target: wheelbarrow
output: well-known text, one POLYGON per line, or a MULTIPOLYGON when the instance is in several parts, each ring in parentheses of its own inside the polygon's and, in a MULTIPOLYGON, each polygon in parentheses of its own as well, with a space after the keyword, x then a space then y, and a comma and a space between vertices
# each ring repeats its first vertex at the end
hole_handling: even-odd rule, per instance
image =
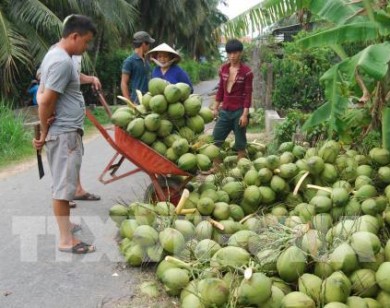
MULTIPOLYGON (((147 174, 151 180, 151 184, 146 188, 143 201, 147 202, 168 201, 176 205, 179 201, 184 188, 194 176, 194 175, 185 171, 144 143, 133 137, 121 128, 114 125, 114 139, 108 130, 112 128, 104 128, 88 108, 85 114, 116 152, 102 172, 98 179, 104 184, 108 184, 139 172, 143 172, 147 174), (136 166, 132 169, 118 174, 118 171, 126 159, 136 166)), ((100 103, 110 118, 112 114, 110 108, 105 99, 102 93, 98 92, 97 95, 100 103)))

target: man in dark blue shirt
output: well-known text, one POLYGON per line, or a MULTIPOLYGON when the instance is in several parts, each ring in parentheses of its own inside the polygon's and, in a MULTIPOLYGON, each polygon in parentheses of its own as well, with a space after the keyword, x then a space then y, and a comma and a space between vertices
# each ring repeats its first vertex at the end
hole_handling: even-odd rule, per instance
POLYGON ((148 90, 148 83, 150 76, 150 67, 149 62, 145 59, 145 55, 150 49, 150 45, 156 41, 145 31, 139 31, 134 34, 133 39, 133 43, 134 53, 130 56, 124 60, 122 67, 121 83, 121 87, 122 95, 123 96, 129 99, 134 103, 139 104, 136 93, 137 89, 141 91, 144 95, 148 90))

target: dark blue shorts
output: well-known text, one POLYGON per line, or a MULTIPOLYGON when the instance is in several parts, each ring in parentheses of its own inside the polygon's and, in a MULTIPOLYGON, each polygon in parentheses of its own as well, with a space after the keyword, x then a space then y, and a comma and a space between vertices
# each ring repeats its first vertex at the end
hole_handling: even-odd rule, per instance
POLYGON ((245 150, 247 142, 246 135, 246 127, 241 127, 239 124, 239 120, 243 112, 243 109, 239 109, 235 111, 229 111, 221 109, 219 113, 218 119, 213 131, 213 135, 216 146, 221 146, 231 131, 233 131, 235 136, 235 150, 238 151, 245 150))

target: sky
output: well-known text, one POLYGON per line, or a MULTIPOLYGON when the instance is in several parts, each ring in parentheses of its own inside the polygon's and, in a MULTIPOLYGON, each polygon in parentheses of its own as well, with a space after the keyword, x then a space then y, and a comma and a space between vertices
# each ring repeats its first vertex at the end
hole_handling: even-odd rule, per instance
POLYGON ((220 11, 227 15, 229 18, 233 18, 238 15, 247 10, 253 6, 262 2, 262 0, 227 0, 228 6, 226 7, 222 5, 219 5, 219 7, 220 11))

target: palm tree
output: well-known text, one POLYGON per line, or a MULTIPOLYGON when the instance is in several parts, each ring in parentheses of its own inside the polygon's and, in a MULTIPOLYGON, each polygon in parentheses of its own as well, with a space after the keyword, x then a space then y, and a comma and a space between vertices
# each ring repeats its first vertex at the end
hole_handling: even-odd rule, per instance
POLYGON ((214 30, 227 20, 226 16, 221 13, 217 8, 218 4, 225 1, 219 0, 200 0, 196 1, 190 0, 133 0, 132 2, 137 8, 141 15, 138 23, 139 27, 151 33, 155 37, 158 42, 165 42, 177 48, 181 48, 187 51, 191 57, 198 57, 200 53, 206 54, 211 51, 217 50, 217 45, 219 41, 219 36, 214 30))
POLYGON ((98 53, 104 40, 108 42, 107 47, 116 48, 122 36, 129 36, 132 31, 137 12, 133 6, 125 0, 13 0, 0 0, 0 39, 2 43, 0 47, 0 87, 3 95, 10 95, 16 91, 16 84, 19 76, 27 71, 32 72, 50 46, 59 39, 62 27, 62 20, 68 15, 74 13, 90 16, 98 25, 98 32, 95 49, 95 53, 98 53))

